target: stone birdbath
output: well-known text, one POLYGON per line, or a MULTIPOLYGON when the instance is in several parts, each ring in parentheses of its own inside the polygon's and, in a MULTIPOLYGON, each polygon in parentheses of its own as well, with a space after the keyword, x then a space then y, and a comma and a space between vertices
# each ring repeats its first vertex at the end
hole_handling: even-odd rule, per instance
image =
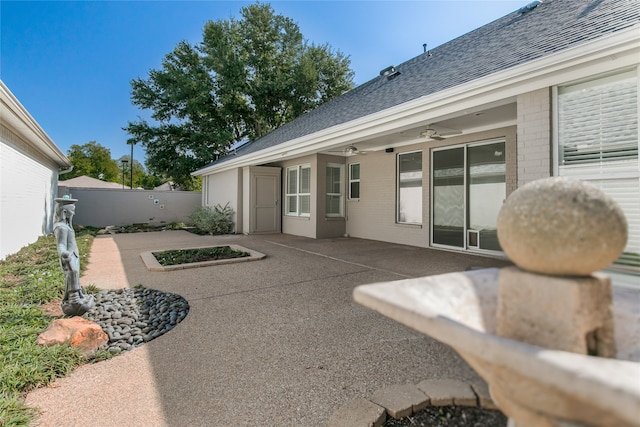
POLYGON ((499 269, 477 270, 360 286, 354 290, 354 299, 361 304, 451 346, 487 381, 494 402, 508 416, 510 427, 640 426, 640 289, 612 287, 608 277, 597 272, 618 258, 626 243, 627 236, 626 219, 616 203, 599 190, 576 180, 549 178, 528 184, 515 191, 505 202, 498 217, 498 237, 505 252, 516 266, 499 269))

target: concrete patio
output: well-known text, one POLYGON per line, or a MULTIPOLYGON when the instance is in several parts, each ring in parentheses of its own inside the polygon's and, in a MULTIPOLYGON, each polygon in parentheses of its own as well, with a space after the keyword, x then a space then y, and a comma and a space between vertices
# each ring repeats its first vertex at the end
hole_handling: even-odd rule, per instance
POLYGON ((104 362, 84 366, 49 387, 33 391, 27 398, 27 404, 41 408, 41 426, 264 426, 324 426, 336 410, 354 400, 371 396, 377 390, 395 384, 414 384, 427 379, 457 379, 482 386, 483 382, 450 348, 354 303, 351 292, 356 285, 465 270, 472 267, 502 267, 508 262, 485 257, 350 238, 315 240, 281 234, 245 236, 199 236, 183 231, 158 232, 97 236, 91 249, 90 262, 82 279, 83 285, 93 284, 100 288, 117 288, 138 285, 179 294, 188 300, 191 313, 170 332, 134 350, 104 362), (259 261, 162 272, 148 271, 139 254, 154 250, 235 243, 268 255, 259 261))

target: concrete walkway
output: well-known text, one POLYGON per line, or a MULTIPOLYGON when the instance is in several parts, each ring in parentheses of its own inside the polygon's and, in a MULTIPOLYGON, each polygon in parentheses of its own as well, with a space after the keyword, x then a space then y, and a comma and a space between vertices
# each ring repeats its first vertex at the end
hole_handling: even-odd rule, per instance
POLYGON ((482 388, 483 383, 451 349, 354 303, 351 294, 356 285, 464 270, 470 267, 504 266, 506 262, 484 257, 357 239, 335 239, 315 240, 285 235, 200 237, 181 230, 96 237, 92 247, 89 264, 82 279, 83 285, 93 284, 102 289, 139 285, 180 294, 190 302, 190 313, 175 329, 141 347, 104 362, 82 366, 67 377, 27 395, 26 403, 41 409, 40 426, 325 426, 333 413, 353 400, 370 397, 376 390, 395 384, 412 384, 431 379, 457 379, 482 388), (265 260, 166 272, 149 272, 139 256, 144 251, 235 243, 268 255, 265 260))

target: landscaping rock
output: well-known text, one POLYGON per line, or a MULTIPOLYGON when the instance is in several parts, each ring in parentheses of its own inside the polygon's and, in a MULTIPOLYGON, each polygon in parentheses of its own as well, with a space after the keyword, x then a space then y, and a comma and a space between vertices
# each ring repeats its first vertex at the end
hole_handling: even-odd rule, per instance
POLYGON ((51 322, 47 330, 40 334, 37 340, 37 344, 48 346, 67 344, 80 350, 84 356, 92 356, 102 346, 107 343, 109 338, 99 325, 93 322, 78 316, 71 317, 73 318, 58 319, 51 322))
POLYGON ((130 350, 137 347, 162 335, 173 328, 186 317, 189 311, 189 303, 179 295, 141 287, 101 291, 95 295, 96 306, 88 312, 84 316, 100 325, 108 335, 107 350, 113 353, 130 350))

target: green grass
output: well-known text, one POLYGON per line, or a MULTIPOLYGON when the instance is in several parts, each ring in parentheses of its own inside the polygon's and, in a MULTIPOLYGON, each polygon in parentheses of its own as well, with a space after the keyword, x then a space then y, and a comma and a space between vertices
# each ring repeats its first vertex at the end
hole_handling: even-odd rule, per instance
MULTIPOLYGON (((55 239, 52 234, 41 238, 0 263, 0 427, 9 426, 28 426, 35 415, 34 409, 24 406, 23 399, 26 393, 35 388, 46 385, 58 377, 65 376, 84 361, 79 351, 67 346, 43 347, 35 343, 39 333, 45 330, 52 319, 43 312, 41 305, 61 298, 64 292, 63 275, 59 263, 55 239)), ((81 272, 85 268, 93 235, 88 231, 81 231, 76 234, 81 260, 81 272)))

